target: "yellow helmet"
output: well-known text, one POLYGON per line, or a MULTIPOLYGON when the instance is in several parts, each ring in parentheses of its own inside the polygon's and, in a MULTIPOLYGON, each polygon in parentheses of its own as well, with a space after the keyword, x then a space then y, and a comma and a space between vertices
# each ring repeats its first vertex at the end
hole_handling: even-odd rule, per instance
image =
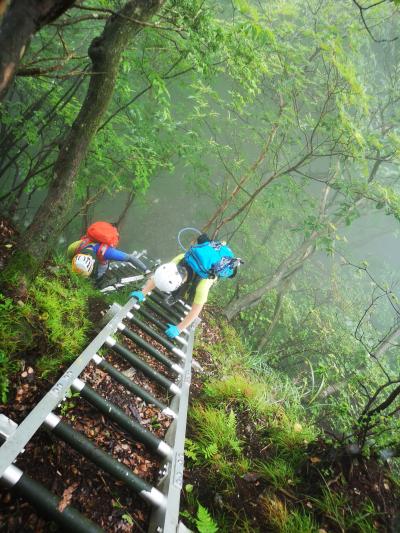
POLYGON ((89 277, 93 271, 94 266, 96 261, 90 255, 84 254, 78 254, 73 257, 72 262, 72 271, 84 277, 89 277))

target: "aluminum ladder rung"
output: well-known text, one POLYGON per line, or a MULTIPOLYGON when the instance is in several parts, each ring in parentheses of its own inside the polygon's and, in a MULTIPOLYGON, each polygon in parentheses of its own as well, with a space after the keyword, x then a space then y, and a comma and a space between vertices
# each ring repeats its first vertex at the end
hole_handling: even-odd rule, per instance
POLYGON ((152 404, 161 410, 162 413, 175 419, 176 414, 166 405, 153 396, 144 389, 136 384, 104 359, 97 354, 95 354, 92 359, 96 365, 111 376, 111 378, 118 382, 131 392, 148 404, 152 404))
POLYGON ((160 335, 153 329, 144 322, 140 320, 136 317, 130 312, 127 313, 127 318, 135 325, 150 336, 160 344, 174 354, 183 359, 186 357, 183 351, 175 346, 175 345, 160 335))
POLYGON ((146 297, 145 301, 144 299, 145 306, 149 308, 149 309, 160 317, 161 317, 164 323, 163 325, 163 329, 167 328, 167 323, 171 323, 176 325, 176 324, 180 322, 180 319, 176 319, 167 314, 163 309, 158 306, 150 299, 146 297))
POLYGON ((180 375, 183 371, 181 367, 169 359, 163 354, 158 350, 152 346, 143 339, 138 335, 131 330, 124 324, 121 322, 117 327, 120 332, 157 360, 165 366, 180 375))
POLYGON ((159 373, 126 348, 117 342, 112 337, 108 337, 105 344, 121 356, 133 366, 143 372, 146 376, 160 385, 175 395, 180 395, 180 390, 178 386, 159 373))
MULTIPOLYGON (((137 303, 135 305, 134 303, 134 308, 144 317, 150 322, 157 326, 163 333, 166 328, 166 323, 163 322, 159 320, 150 313, 142 306, 137 303)), ((184 346, 187 346, 187 342, 184 338, 179 336, 174 339, 175 340, 179 343, 184 346)))
POLYGON ((84 399, 108 418, 116 422, 119 426, 130 434, 135 440, 143 443, 152 451, 170 460, 172 453, 171 447, 129 417, 117 406, 112 402, 104 398, 91 387, 82 380, 77 377, 72 384, 71 388, 80 394, 84 399))
POLYGON ((56 436, 68 444, 82 455, 117 479, 125 483, 145 500, 158 508, 165 508, 166 502, 166 498, 161 492, 139 477, 134 474, 130 469, 96 446, 92 444, 90 440, 67 424, 61 421, 61 419, 52 412, 45 419, 45 426, 56 436))
POLYGON ((145 297, 149 298, 169 315, 179 322, 184 318, 184 315, 179 313, 172 307, 168 305, 164 302, 162 298, 159 298, 156 294, 152 293, 150 293, 145 297))
POLYGON ((44 515, 54 521, 65 530, 80 533, 104 533, 104 530, 95 524, 70 505, 67 505, 63 511, 59 510, 60 499, 49 491, 45 486, 30 477, 14 465, 10 465, 5 471, 0 481, 4 485, 17 495, 21 497, 30 503, 44 515))

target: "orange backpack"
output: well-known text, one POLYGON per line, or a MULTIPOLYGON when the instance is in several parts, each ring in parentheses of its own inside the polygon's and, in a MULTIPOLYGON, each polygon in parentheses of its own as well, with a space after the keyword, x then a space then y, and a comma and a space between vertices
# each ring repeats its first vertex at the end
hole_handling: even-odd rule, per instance
POLYGON ((119 234, 117 228, 107 222, 100 221, 92 224, 88 227, 85 237, 88 237, 97 242, 113 247, 117 246, 119 239, 119 234))
POLYGON ((81 238, 82 242, 75 253, 78 253, 89 244, 93 242, 101 243, 96 255, 101 263, 105 263, 104 255, 109 246, 114 247, 119 243, 119 234, 117 228, 107 222, 99 221, 90 225, 87 230, 85 235, 81 238))

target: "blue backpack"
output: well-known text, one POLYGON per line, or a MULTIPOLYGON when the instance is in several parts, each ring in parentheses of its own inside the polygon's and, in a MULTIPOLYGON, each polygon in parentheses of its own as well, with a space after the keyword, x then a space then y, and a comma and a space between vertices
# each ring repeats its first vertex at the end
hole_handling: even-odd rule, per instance
POLYGON ((228 246, 218 241, 209 241, 191 247, 185 254, 184 259, 187 265, 192 268, 195 274, 204 279, 216 277, 225 278, 232 276, 234 272, 234 268, 236 260, 232 251, 228 246))

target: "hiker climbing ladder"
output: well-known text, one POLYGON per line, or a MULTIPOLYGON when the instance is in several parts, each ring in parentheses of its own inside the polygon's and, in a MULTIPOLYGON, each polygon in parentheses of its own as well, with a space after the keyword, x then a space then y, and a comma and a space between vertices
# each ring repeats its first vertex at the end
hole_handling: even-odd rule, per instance
MULTIPOLYGON (((84 531, 102 531, 99 527, 69 505, 63 511, 59 510, 60 500, 45 487, 25 474, 13 464, 30 440, 42 426, 73 449, 116 479, 121 481, 153 507, 149 531, 166 532, 178 531, 179 520, 179 502, 183 476, 184 443, 189 392, 192 364, 198 367, 192 360, 192 352, 194 331, 183 333, 176 344, 165 338, 163 334, 154 328, 165 329, 165 320, 176 324, 187 311, 187 305, 181 302, 168 309, 156 294, 149 305, 148 300, 140 304, 133 298, 123 307, 114 304, 108 312, 109 321, 95 338, 31 412, 18 426, 4 415, 0 415, 0 436, 5 441, 0 450, 0 481, 62 527, 69 530, 84 531), (160 456, 162 476, 157 486, 152 486, 135 474, 132 470, 98 447, 53 412, 64 399, 69 390, 76 393, 104 416, 110 419, 135 440, 144 444, 145 448, 160 456), (163 440, 159 438, 125 413, 122 409, 101 395, 80 377, 83 371, 91 363, 98 366, 114 380, 145 402, 153 405, 173 420, 163 440), (172 398, 169 406, 133 381, 97 352, 105 346, 167 392, 172 398), (164 348, 168 355, 162 352, 131 329, 132 326, 145 333, 164 348), (147 353, 150 364, 132 351, 125 342, 125 338, 147 353), (150 365, 153 360, 174 375, 177 379, 171 379, 150 365)), ((181 524, 180 531, 185 527, 181 524)))
MULTIPOLYGON (((112 262, 108 270, 101 280, 100 287, 100 292, 105 293, 113 292, 126 286, 144 279, 145 277, 142 273, 138 273, 137 270, 131 262, 112 262)), ((144 260, 148 266, 154 269, 159 263, 159 261, 155 261, 147 256, 147 251, 145 250, 139 252, 134 251, 132 254, 138 259, 144 260)))

